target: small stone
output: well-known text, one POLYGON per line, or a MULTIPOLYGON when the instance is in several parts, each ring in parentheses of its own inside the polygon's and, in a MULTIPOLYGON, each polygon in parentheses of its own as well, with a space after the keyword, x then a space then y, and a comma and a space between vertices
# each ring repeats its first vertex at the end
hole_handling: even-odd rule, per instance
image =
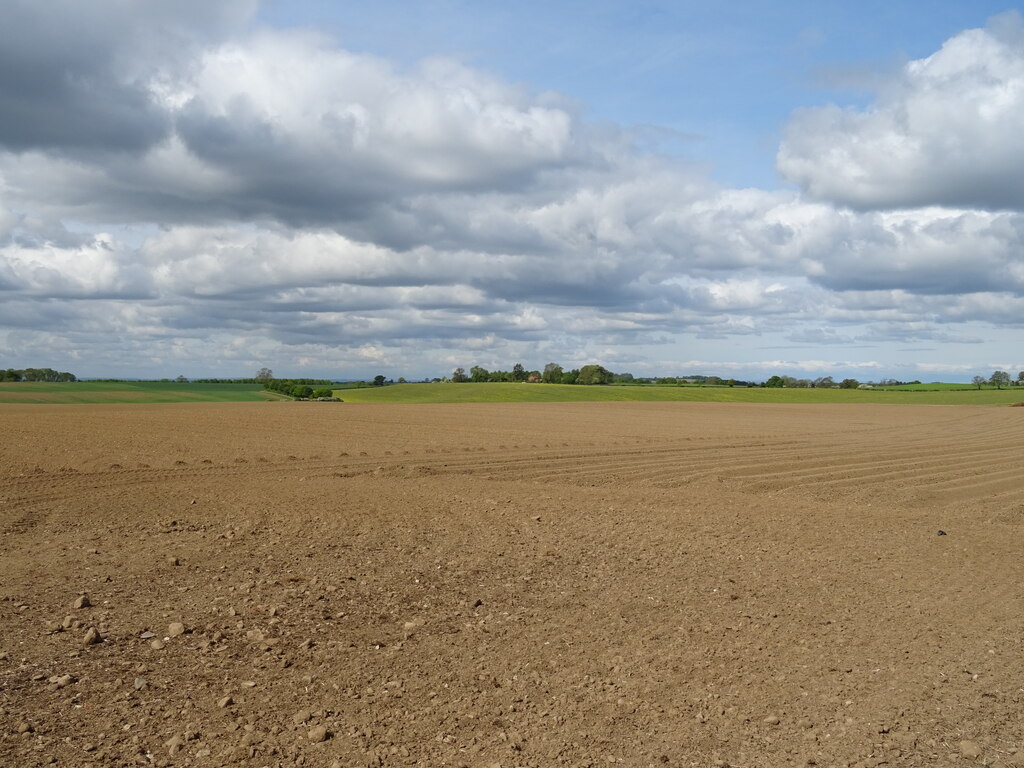
POLYGON ((83 639, 83 642, 86 646, 96 644, 103 642, 103 638, 95 627, 90 627, 87 631, 83 639))
POLYGON ((168 627, 168 636, 173 638, 180 636, 184 634, 186 630, 184 624, 180 622, 173 622, 168 627))
POLYGON ((165 648, 165 644, 163 640, 156 638, 150 643, 151 647, 155 650, 161 650, 165 648))
POLYGON ((309 741, 316 743, 322 742, 327 740, 329 735, 327 728, 322 725, 321 726, 317 726, 309 730, 307 734, 309 741))
POLYGON ((143 639, 150 639, 155 637, 155 633, 151 631, 146 631, 142 633, 141 632, 140 638, 143 639))
POLYGON ((50 634, 54 634, 62 632, 65 629, 61 623, 54 621, 47 621, 45 624, 46 633, 50 634))
POLYGON ((781 721, 779 717, 774 715, 771 715, 764 718, 763 721, 765 724, 772 725, 778 725, 781 721))
POLYGON ((234 703, 234 699, 230 696, 226 696, 218 700, 217 705, 220 708, 226 708, 234 703))
POLYGON ((86 752, 92 752, 96 750, 96 746, 90 743, 88 743, 82 748, 86 752))
POLYGON ((34 727, 30 723, 26 722, 21 722, 17 727, 17 733, 21 734, 30 733, 34 732, 34 727))
POLYGON ((185 744, 185 740, 179 735, 176 735, 163 744, 168 750, 169 754, 174 755, 181 751, 185 744))
POLYGON ((959 742, 958 746, 963 757, 969 759, 977 759, 981 757, 982 753, 982 747, 976 742, 968 740, 964 740, 959 742))
POLYGON ((248 688, 252 688, 256 687, 257 683, 254 681, 248 680, 242 682, 242 686, 248 688))
POLYGON ((809 729, 813 728, 813 723, 810 719, 806 718, 801 718, 797 723, 798 727, 805 729, 809 729))
POLYGON ((75 623, 75 619, 72 615, 68 615, 64 617, 60 625, 65 629, 69 629, 73 627, 75 623))
POLYGON ((87 594, 82 594, 74 601, 73 606, 76 609, 80 609, 88 607, 92 605, 89 598, 87 594))
POLYGON ((181 562, 180 562, 179 558, 171 556, 167 558, 168 565, 173 566, 180 566, 181 562))
POLYGON ((50 678, 50 682, 54 683, 58 688, 62 688, 66 687, 75 681, 75 678, 69 674, 66 674, 50 678))
POLYGON ((294 724, 298 726, 302 725, 309 721, 311 717, 310 711, 306 710, 300 710, 294 715, 292 719, 294 724))
POLYGON ((147 682, 144 678, 135 677, 133 684, 135 690, 141 690, 147 686, 147 682))

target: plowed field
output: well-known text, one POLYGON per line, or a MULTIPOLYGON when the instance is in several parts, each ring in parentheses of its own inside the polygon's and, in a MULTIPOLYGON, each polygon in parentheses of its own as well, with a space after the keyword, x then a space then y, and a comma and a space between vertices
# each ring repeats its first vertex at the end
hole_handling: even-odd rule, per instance
POLYGON ((1000 407, 609 403, 398 406, 325 403, 1 407, 0 417, 0 766, 547 766, 1024 765, 1024 409, 1000 407))

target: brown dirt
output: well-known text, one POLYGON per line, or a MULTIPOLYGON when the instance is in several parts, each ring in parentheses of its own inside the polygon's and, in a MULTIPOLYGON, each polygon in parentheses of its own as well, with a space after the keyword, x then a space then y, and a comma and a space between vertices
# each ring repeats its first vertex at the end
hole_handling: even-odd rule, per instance
POLYGON ((143 406, 3 406, 0 418, 0 765, 363 766, 707 766, 1024 764, 1024 483, 1020 472, 1024 422, 1007 408, 646 403, 407 406, 272 403, 143 406), (91 627, 103 641, 85 645, 91 627))

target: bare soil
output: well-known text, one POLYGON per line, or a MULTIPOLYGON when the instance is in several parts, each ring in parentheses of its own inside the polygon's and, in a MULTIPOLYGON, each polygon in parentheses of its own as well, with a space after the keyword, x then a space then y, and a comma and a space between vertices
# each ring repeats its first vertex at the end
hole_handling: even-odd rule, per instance
POLYGON ((420 406, 270 403, 146 406, 3 406, 0 423, 0 766, 549 766, 1024 765, 1024 415, 1010 408, 644 403, 420 406))

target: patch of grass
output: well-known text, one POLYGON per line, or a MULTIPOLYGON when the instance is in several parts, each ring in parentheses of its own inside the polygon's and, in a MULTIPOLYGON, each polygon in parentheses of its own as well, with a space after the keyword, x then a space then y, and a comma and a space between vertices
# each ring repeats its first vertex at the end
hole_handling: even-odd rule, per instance
POLYGON ((83 381, 62 383, 28 382, 0 383, 0 403, 72 404, 99 403, 168 403, 191 402, 252 402, 285 399, 275 393, 266 392, 259 384, 211 384, 164 382, 104 382, 83 381))
MULTIPOLYGON (((890 391, 943 391, 978 390, 974 384, 966 383, 929 382, 931 383, 912 384, 908 384, 892 386, 876 387, 875 389, 890 391)), ((982 389, 988 389, 987 385, 982 389)))
POLYGON ((593 386, 510 383, 437 383, 423 384, 417 383, 341 391, 337 394, 347 402, 374 403, 489 403, 512 402, 602 402, 617 401, 674 402, 825 403, 860 403, 958 405, 1008 405, 1024 400, 1024 391, 984 389, 920 391, 762 388, 730 387, 628 386, 593 386))

